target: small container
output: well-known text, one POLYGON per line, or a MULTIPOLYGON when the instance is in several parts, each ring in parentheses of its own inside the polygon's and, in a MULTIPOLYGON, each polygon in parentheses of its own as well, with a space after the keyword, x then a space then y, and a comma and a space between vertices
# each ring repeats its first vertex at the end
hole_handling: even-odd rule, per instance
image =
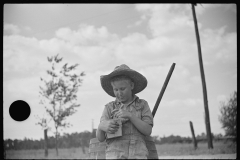
POLYGON ((117 122, 119 125, 119 129, 113 134, 107 133, 107 138, 110 139, 108 138, 113 138, 122 136, 122 124, 121 119, 118 119, 117 122))

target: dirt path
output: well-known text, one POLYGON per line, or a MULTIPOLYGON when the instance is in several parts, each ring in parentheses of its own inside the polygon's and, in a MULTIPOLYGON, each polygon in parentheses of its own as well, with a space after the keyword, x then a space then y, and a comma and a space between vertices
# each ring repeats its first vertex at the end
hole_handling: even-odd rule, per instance
POLYGON ((234 159, 238 158, 236 156, 236 154, 215 154, 213 155, 189 155, 173 156, 159 156, 159 159, 234 159))

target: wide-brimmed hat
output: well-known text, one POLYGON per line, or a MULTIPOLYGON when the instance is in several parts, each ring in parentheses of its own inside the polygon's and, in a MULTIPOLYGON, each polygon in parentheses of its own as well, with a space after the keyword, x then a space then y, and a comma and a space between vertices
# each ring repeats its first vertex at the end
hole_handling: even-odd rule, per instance
POLYGON ((107 75, 104 75, 100 76, 101 85, 105 92, 109 94, 110 96, 115 97, 111 83, 111 79, 116 76, 120 75, 124 75, 129 77, 134 83, 134 87, 132 91, 133 94, 136 94, 144 90, 147 85, 147 80, 143 75, 136 71, 129 68, 127 65, 123 64, 122 65, 115 67, 114 71, 107 75))

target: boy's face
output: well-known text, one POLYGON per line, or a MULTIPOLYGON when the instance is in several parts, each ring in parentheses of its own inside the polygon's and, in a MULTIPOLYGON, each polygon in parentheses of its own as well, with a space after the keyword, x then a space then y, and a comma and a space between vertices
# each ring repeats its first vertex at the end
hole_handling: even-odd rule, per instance
POLYGON ((114 93, 117 99, 123 103, 127 103, 131 101, 132 99, 132 90, 134 87, 134 83, 129 81, 130 80, 118 80, 111 83, 111 84, 113 88, 114 93))

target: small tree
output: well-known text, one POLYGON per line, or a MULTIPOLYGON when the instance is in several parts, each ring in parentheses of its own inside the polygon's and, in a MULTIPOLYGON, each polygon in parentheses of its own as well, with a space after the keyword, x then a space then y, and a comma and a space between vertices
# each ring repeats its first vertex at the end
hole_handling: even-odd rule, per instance
POLYGON ((235 141, 237 137, 237 91, 235 91, 230 97, 230 98, 227 103, 223 102, 224 101, 220 102, 221 106, 220 109, 221 115, 219 116, 219 120, 222 125, 222 127, 225 131, 225 136, 231 136, 235 137, 235 141))
POLYGON ((47 81, 40 77, 41 81, 45 82, 44 83, 44 87, 40 86, 40 93, 39 91, 41 98, 40 103, 44 106, 46 111, 53 121, 54 122, 55 134, 55 144, 57 156, 58 156, 58 139, 60 134, 58 129, 60 128, 71 127, 70 123, 66 122, 67 117, 72 115, 76 112, 75 108, 80 106, 81 105, 76 103, 77 97, 76 93, 77 95, 78 88, 82 82, 82 81, 81 77, 85 75, 84 71, 79 74, 77 74, 73 72, 79 64, 68 66, 68 63, 64 64, 60 70, 58 70, 55 65, 61 62, 63 58, 59 58, 57 53, 57 56, 47 57, 48 62, 52 64, 51 69, 52 70, 47 70, 47 74, 50 75, 51 79, 47 81))

